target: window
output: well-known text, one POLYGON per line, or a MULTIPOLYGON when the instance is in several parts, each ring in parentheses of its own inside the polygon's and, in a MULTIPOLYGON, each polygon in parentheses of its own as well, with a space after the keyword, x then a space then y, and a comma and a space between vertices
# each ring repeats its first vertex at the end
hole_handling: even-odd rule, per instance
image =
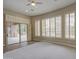
POLYGON ((48 23, 50 23, 49 19, 46 19, 42 20, 42 36, 46 36, 49 37, 50 35, 50 24, 48 23))
POLYGON ((51 37, 55 37, 55 33, 56 33, 56 37, 61 37, 61 16, 59 16, 55 17, 49 18, 42 20, 42 36, 51 37))
POLYGON ((65 17, 65 37, 68 38, 69 38, 69 14, 66 14, 65 17))
POLYGON ((65 37, 69 39, 75 39, 75 13, 69 13, 71 14, 66 14, 65 17, 65 37))
POLYGON ((46 20, 42 20, 42 36, 45 36, 46 34, 46 20))
POLYGON ((50 19, 50 35, 51 37, 55 37, 55 18, 53 17, 51 18, 50 19))
POLYGON ((46 36, 49 37, 50 35, 49 36, 50 32, 49 29, 50 31, 49 23, 49 19, 46 19, 46 36))
POLYGON ((76 14, 72 13, 70 15, 70 38, 75 38, 75 15, 76 14))
POLYGON ((40 36, 40 20, 36 20, 35 23, 35 36, 40 36))
POLYGON ((61 37, 61 16, 57 16, 56 19, 56 37, 61 37))

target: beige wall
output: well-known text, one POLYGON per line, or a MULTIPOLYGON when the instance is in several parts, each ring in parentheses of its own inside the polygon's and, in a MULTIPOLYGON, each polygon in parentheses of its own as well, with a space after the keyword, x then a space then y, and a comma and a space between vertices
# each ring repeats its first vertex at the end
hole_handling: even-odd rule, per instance
MULTIPOLYGON (((28 32, 27 30, 28 34, 28 38, 27 41, 30 41, 31 39, 31 24, 30 17, 25 15, 24 15, 14 12, 6 10, 4 10, 4 14, 5 18, 4 17, 5 20, 4 24, 5 26, 5 30, 4 31, 5 37, 7 32, 6 29, 7 22, 19 23, 23 23, 28 25, 28 32)), ((7 41, 7 38, 3 40, 7 42, 6 39, 7 41)))
MULTIPOLYGON (((32 21, 32 39, 36 41, 45 41, 54 43, 66 45, 70 46, 75 47, 76 41, 77 40, 71 40, 65 39, 65 30, 64 32, 65 28, 65 24, 64 26, 65 20, 64 14, 65 15, 67 13, 74 12, 76 8, 75 6, 75 2, 74 4, 68 6, 58 10, 50 12, 51 13, 48 13, 41 15, 33 17, 32 18, 31 23, 32 21), (35 20, 40 20, 40 21, 44 18, 49 18, 54 16, 58 16, 56 15, 61 15, 62 17, 62 38, 57 38, 53 39, 55 38, 44 37, 40 36, 41 37, 35 37, 35 32, 34 29, 35 31, 34 27, 35 28, 34 24, 35 20)), ((41 27, 40 26, 40 28, 41 28, 41 27)), ((42 33, 41 32, 41 34, 42 34, 42 33)))

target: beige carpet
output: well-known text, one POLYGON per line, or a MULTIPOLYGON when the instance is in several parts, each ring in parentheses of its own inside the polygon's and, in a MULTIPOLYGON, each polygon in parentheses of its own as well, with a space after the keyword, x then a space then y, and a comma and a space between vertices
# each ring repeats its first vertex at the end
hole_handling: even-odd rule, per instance
POLYGON ((3 55, 4 59, 76 59, 76 54, 75 49, 71 48, 58 45, 52 44, 45 42, 37 42, 39 43, 35 43, 31 45, 29 45, 25 47, 20 48, 9 52, 4 53, 4 57, 3 55))

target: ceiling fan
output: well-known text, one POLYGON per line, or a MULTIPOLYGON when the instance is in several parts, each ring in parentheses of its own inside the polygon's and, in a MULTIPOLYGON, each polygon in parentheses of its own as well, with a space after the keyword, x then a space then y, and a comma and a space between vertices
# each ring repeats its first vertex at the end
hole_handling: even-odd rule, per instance
POLYGON ((36 6, 38 4, 42 4, 42 2, 38 2, 35 0, 28 0, 29 3, 25 5, 27 6, 31 5, 32 6, 36 6))

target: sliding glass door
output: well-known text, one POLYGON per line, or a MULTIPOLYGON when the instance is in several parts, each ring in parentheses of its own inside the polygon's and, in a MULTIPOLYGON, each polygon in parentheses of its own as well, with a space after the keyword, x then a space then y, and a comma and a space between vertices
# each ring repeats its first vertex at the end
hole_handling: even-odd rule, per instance
POLYGON ((18 43, 22 42, 27 41, 27 25, 25 24, 12 23, 8 23, 7 28, 7 43, 10 44, 18 43))

